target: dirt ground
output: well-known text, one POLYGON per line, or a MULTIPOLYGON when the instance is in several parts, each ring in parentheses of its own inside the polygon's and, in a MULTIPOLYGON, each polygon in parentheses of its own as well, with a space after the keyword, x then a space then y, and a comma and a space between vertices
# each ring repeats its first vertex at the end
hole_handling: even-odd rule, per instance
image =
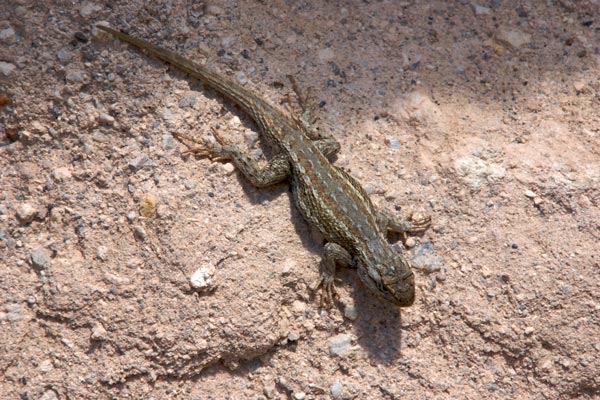
POLYGON ((599 0, 478 1, 230 1, 90 2, 3 0, 0 7, 0 392, 5 399, 545 399, 600 399, 600 4, 599 0), (261 143, 255 126, 239 109, 199 83, 93 28, 100 21, 212 66, 285 109, 284 99, 296 99, 287 76, 292 74, 318 105, 321 129, 335 136, 343 147, 336 163, 360 180, 378 206, 401 212, 411 209, 433 216, 434 227, 407 246, 394 242, 415 264, 418 297, 413 307, 398 309, 373 296, 352 270, 339 270, 338 301, 332 310, 319 310, 320 293, 310 290, 317 278, 323 240, 305 224, 292 204, 288 184, 256 190, 229 165, 181 154, 186 147, 171 136, 172 131, 208 139, 211 126, 264 162, 271 153, 261 143))

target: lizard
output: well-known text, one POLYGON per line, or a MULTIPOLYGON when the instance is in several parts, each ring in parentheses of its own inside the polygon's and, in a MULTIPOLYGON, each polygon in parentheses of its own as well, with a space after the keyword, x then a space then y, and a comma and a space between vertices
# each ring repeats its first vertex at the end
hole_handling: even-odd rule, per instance
MULTIPOLYGON (((319 279, 314 289, 322 288, 321 306, 331 307, 338 294, 334 285, 336 266, 355 268, 360 279, 370 290, 381 298, 401 307, 413 305, 415 298, 415 279, 410 263, 404 255, 394 249, 388 241, 388 234, 393 232, 402 234, 404 239, 409 235, 421 234, 431 226, 431 217, 410 215, 403 219, 396 217, 386 210, 376 210, 368 194, 356 179, 330 161, 340 151, 340 145, 334 137, 322 134, 304 118, 287 115, 254 92, 205 66, 191 61, 174 52, 102 25, 96 27, 152 56, 156 57, 193 77, 234 103, 252 118, 261 130, 262 136, 273 151, 273 155, 266 165, 260 168, 259 164, 239 147, 228 142, 213 128, 212 133, 217 142, 193 147, 189 151, 213 161, 230 161, 253 186, 260 188, 290 180, 293 200, 302 217, 322 234, 325 243, 319 267, 319 279)), ((194 140, 180 134, 175 134, 181 138, 194 140)))

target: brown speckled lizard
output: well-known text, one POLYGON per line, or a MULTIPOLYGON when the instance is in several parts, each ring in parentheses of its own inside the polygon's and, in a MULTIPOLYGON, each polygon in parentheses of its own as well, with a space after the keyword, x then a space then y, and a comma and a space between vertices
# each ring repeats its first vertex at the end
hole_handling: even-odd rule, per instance
POLYGON ((324 287, 321 302, 330 306, 335 296, 334 279, 336 265, 356 268, 360 278, 372 292, 399 306, 411 306, 415 298, 415 287, 414 276, 409 263, 403 255, 393 249, 386 239, 389 231, 409 235, 420 234, 428 228, 431 222, 429 217, 408 217, 404 220, 396 219, 386 212, 376 210, 366 192, 356 180, 343 170, 331 164, 329 160, 339 151, 340 145, 334 138, 322 135, 302 118, 288 116, 249 90, 206 67, 185 59, 178 54, 99 24, 97 28, 107 32, 172 65, 204 83, 235 103, 254 119, 275 154, 262 170, 255 161, 236 146, 229 144, 213 129, 217 143, 194 148, 193 152, 216 161, 230 160, 253 185, 261 188, 289 179, 296 206, 306 221, 320 231, 326 240, 320 266, 319 286, 324 287))

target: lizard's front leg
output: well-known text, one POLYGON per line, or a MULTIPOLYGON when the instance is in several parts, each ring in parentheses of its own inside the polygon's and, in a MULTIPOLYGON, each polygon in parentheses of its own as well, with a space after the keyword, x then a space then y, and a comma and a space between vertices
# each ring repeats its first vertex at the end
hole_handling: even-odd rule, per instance
POLYGON ((322 286, 322 295, 320 305, 322 308, 325 304, 330 309, 333 305, 333 300, 337 295, 334 285, 334 283, 336 264, 345 267, 352 267, 352 257, 348 251, 341 246, 335 243, 329 242, 325 244, 323 256, 320 263, 320 276, 318 284, 314 288, 315 290, 322 286))
POLYGON ((174 136, 197 143, 198 145, 187 150, 186 153, 192 153, 201 157, 205 157, 209 158, 213 161, 231 161, 248 180, 255 186, 260 188, 270 186, 281 182, 287 179, 291 174, 290 164, 286 156, 282 154, 276 155, 269 161, 267 165, 261 168, 255 160, 237 146, 229 143, 213 128, 211 128, 217 143, 212 145, 203 144, 187 136, 174 132, 174 136))

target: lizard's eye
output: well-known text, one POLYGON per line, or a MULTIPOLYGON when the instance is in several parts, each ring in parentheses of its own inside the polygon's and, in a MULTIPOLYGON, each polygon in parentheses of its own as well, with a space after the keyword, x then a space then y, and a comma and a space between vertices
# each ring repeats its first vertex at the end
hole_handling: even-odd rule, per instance
POLYGON ((379 282, 378 287, 379 290, 383 293, 389 293, 389 291, 385 285, 384 286, 383 282, 379 282))

